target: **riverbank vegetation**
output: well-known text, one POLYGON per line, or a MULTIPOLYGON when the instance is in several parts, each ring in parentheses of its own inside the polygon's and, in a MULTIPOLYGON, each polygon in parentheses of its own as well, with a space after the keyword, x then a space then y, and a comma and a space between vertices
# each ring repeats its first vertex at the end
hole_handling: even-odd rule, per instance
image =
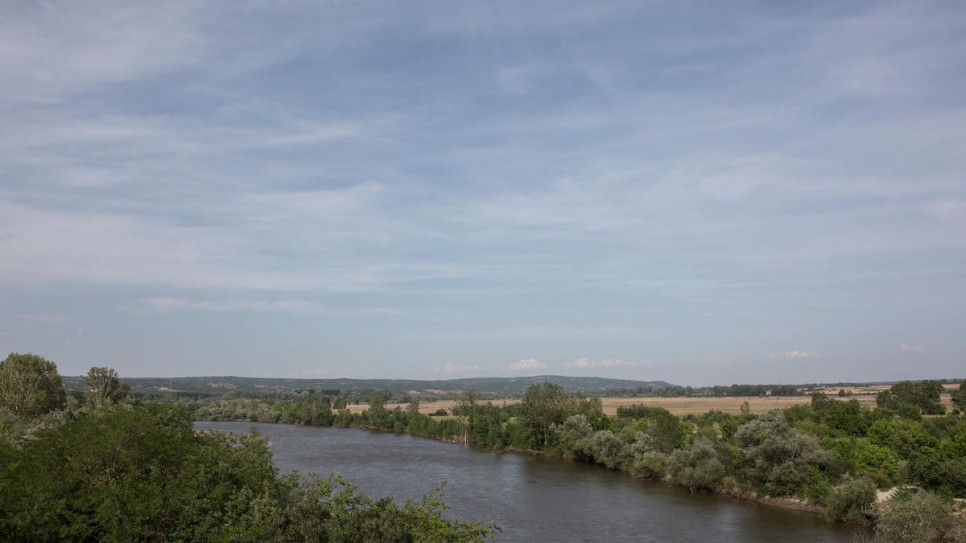
POLYGON ((358 413, 333 408, 333 400, 319 393, 290 401, 247 398, 195 404, 197 417, 212 420, 243 420, 369 428, 475 445, 491 450, 517 450, 597 464, 643 478, 664 480, 698 491, 710 491, 820 511, 833 521, 848 521, 878 527, 879 541, 962 541, 962 524, 952 512, 955 498, 966 498, 966 389, 955 390, 950 414, 938 399, 943 387, 935 381, 899 382, 880 393, 873 408, 845 396, 812 393, 809 403, 754 415, 747 408, 737 415, 714 410, 699 415, 675 416, 662 407, 640 404, 619 407, 615 416, 603 415, 599 398, 588 398, 547 382, 529 387, 522 402, 504 406, 478 401, 471 392, 449 410, 429 415, 420 413, 418 400, 387 410, 383 394, 374 394, 367 410, 358 413), (928 509, 945 539, 895 539, 893 521, 907 514, 925 515, 928 509), (884 506, 877 505, 877 490, 897 487, 910 488, 884 506))
MULTIPOLYGON (((873 528, 876 542, 966 541, 966 530, 954 500, 966 498, 966 385, 953 393, 952 413, 939 401, 943 386, 931 381, 897 383, 880 393, 873 408, 843 396, 812 393, 810 403, 754 414, 747 408, 736 414, 716 410, 678 417, 661 407, 641 403, 619 407, 615 416, 603 414, 601 401, 547 382, 529 386, 519 404, 495 405, 468 392, 449 410, 421 413, 419 400, 387 409, 387 395, 378 391, 368 398, 368 410, 353 413, 340 390, 304 391, 293 397, 227 397, 203 400, 176 398, 166 404, 130 402, 112 370, 93 368, 89 394, 61 396, 55 383, 38 379, 36 402, 25 402, 0 382, 0 404, 6 407, 0 442, 6 471, 1 494, 19 496, 2 504, 0 527, 7 530, 74 525, 77 518, 97 518, 96 526, 118 526, 117 518, 128 518, 118 497, 104 500, 103 496, 154 496, 161 511, 168 490, 207 488, 224 497, 242 492, 249 501, 243 503, 221 500, 216 506, 198 497, 198 514, 226 520, 212 530, 235 526, 240 532, 214 532, 227 541, 245 539, 237 534, 256 529, 253 519, 269 515, 273 533, 282 534, 293 526, 307 526, 305 508, 334 506, 335 510, 313 511, 333 519, 359 507, 372 512, 375 524, 399 521, 392 530, 410 534, 414 526, 430 526, 454 541, 478 540, 491 533, 486 526, 442 521, 438 496, 400 508, 345 492, 338 481, 279 479, 259 438, 197 435, 190 431, 190 419, 250 421, 365 428, 475 445, 493 451, 516 450, 595 464, 642 478, 663 480, 689 488, 822 511, 831 521, 848 521, 873 528), (141 488, 136 477, 129 488, 115 480, 112 451, 128 462, 129 471, 145 478, 144 470, 169 477, 141 488), (104 494, 88 503, 71 496, 83 485, 93 485, 104 494), (144 452, 127 453, 127 440, 145 436, 144 452), (877 492, 900 487, 894 498, 878 505, 877 492), (66 467, 45 468, 38 458, 62 459, 66 467), (155 455, 172 459, 173 464, 147 468, 155 455), (13 410, 20 405, 43 405, 26 415, 13 410), (114 396, 94 393, 103 390, 101 383, 113 383, 114 396), (34 484, 32 472, 43 472, 49 483, 34 484), (912 522, 923 528, 911 534, 902 531, 912 522), (174 452, 156 444, 160 441, 175 443, 174 452), (158 427, 168 434, 143 434, 158 427), (58 506, 38 507, 50 499, 58 506)), ((175 519, 146 517, 142 521, 160 533, 174 531, 175 519)), ((52 378, 56 372, 34 360, 33 372, 52 378)), ((7 358, 0 375, 13 367, 7 358)))
POLYGON ((55 364, 35 355, 12 355, 0 363, 0 540, 14 542, 75 541, 80 542, 167 541, 256 542, 480 542, 492 536, 496 526, 446 519, 439 489, 420 500, 398 505, 390 498, 374 500, 358 492, 339 477, 303 479, 297 475, 279 477, 265 439, 255 434, 240 436, 195 432, 192 412, 183 405, 129 400, 124 384, 108 368, 93 368, 87 377, 88 389, 81 395, 65 395, 55 364))

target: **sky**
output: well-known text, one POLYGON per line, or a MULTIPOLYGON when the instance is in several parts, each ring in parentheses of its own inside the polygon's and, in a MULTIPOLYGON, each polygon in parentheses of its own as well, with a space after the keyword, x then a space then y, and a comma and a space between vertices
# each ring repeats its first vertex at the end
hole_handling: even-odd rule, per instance
POLYGON ((864 381, 966 377, 966 4, 958 0, 905 2, 469 1, 123 1, 0 1, 0 352, 33 352, 56 362, 63 375, 82 375, 92 366, 113 366, 122 377, 207 375, 440 379, 482 376, 577 375, 665 381, 683 385, 864 381))

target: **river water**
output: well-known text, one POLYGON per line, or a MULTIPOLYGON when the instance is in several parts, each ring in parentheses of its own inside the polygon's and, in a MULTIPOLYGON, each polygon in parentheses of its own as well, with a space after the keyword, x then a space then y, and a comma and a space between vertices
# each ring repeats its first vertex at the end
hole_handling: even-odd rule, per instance
POLYGON ((377 433, 364 430, 234 422, 196 422, 196 428, 245 434, 253 426, 270 440, 276 463, 282 473, 293 471, 323 475, 338 473, 369 497, 393 496, 400 505, 407 498, 417 499, 445 481, 444 500, 452 508, 444 514, 449 518, 494 520, 503 528, 496 541, 706 543, 847 542, 850 529, 846 526, 829 524, 815 515, 775 508, 702 492, 693 493, 665 483, 637 481, 626 474, 583 464, 517 454, 482 452, 469 447, 392 433, 377 433))

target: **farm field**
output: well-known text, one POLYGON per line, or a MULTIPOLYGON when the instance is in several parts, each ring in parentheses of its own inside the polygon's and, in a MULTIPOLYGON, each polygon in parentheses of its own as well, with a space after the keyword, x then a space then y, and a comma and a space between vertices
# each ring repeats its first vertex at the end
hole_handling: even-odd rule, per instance
MULTIPOLYGON (((757 413, 784 408, 799 404, 810 404, 811 396, 767 396, 701 397, 697 396, 683 397, 601 397, 604 414, 615 415, 618 407, 639 404, 664 408, 676 415, 700 414, 715 410, 731 413, 739 413, 743 403, 748 402, 751 413, 757 413)), ((887 385, 847 388, 853 395, 845 397, 838 397, 839 388, 833 387, 826 388, 824 392, 834 399, 841 400, 857 399, 863 407, 876 407, 876 394, 882 390, 889 389, 887 385)), ((431 414, 440 409, 451 410, 458 402, 454 400, 437 400, 435 401, 421 401, 419 412, 425 414, 431 414)), ((952 406, 949 393, 959 385, 949 385, 941 398, 948 409, 952 406)), ((351 413, 360 413, 368 408, 368 404, 348 405, 351 413)), ((491 400, 494 405, 507 405, 519 403, 520 399, 491 400)), ((406 410, 407 404, 387 403, 386 408, 391 410, 399 406, 406 410)))

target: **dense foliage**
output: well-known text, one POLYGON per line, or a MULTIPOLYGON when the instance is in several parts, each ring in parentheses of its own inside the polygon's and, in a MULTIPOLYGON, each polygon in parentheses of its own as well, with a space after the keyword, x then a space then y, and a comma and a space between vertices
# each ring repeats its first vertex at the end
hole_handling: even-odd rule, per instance
MULTIPOLYGON (((502 406, 479 402, 470 393, 450 412, 420 415, 418 402, 388 410, 383 396, 376 395, 367 411, 358 414, 333 409, 325 395, 310 396, 293 402, 234 401, 201 406, 197 414, 227 419, 258 420, 363 427, 400 432, 500 449, 525 449, 597 464, 646 478, 664 479, 697 490, 711 490, 743 497, 792 498, 825 511, 830 520, 889 524, 892 509, 875 508, 876 489, 902 485, 916 485, 941 502, 946 497, 966 498, 966 417, 958 413, 939 416, 937 383, 901 383, 882 396, 890 401, 875 408, 862 407, 855 399, 843 400, 815 392, 809 404, 754 415, 745 410, 740 415, 714 411, 698 416, 678 417, 661 408, 640 404, 619 408, 615 418, 602 415, 599 402, 548 384, 530 386, 522 404, 502 406)), ((947 504, 934 513, 959 529, 960 523, 948 514, 947 504)))
POLYGON ((8 357, 0 363, 0 407, 8 409, 17 418, 24 419, 38 416, 65 407, 66 395, 61 378, 54 363, 32 353, 24 354, 11 353, 8 357))
POLYGON ((0 503, 0 535, 13 540, 78 540, 177 539, 312 541, 405 540, 481 540, 492 531, 484 526, 442 520, 438 494, 400 508, 385 500, 371 501, 338 480, 278 478, 263 443, 257 436, 228 437, 196 434, 190 430, 191 418, 371 428, 477 445, 496 450, 517 449, 593 463, 641 477, 666 480, 694 490, 708 490, 757 499, 789 498, 824 511, 830 520, 862 522, 877 526, 877 541, 963 541, 963 521, 950 513, 949 498, 966 498, 966 415, 961 414, 966 388, 953 392, 954 413, 944 415, 938 382, 901 382, 879 396, 876 408, 814 392, 810 403, 760 414, 711 412, 679 418, 662 408, 640 404, 619 408, 616 418, 603 415, 600 401, 546 382, 528 387, 522 403, 497 406, 468 393, 449 411, 437 409, 432 416, 421 414, 419 400, 388 410, 388 393, 373 391, 366 412, 350 413, 342 390, 302 391, 296 394, 250 393, 205 400, 176 400, 179 406, 130 403, 112 371, 94 367, 85 403, 68 398, 66 410, 53 409, 29 423, 9 409, 0 412, 0 455, 5 469, 0 495, 13 497, 0 503), (876 490, 895 486, 920 488, 877 508, 876 490), (902 531, 911 517, 929 525, 912 540, 902 531))
MULTIPOLYGON (((265 439, 255 434, 237 436, 193 431, 193 414, 184 407, 169 404, 122 401, 123 386, 114 382, 114 372, 93 368, 90 405, 77 405, 25 421, 7 407, 0 429, 0 540, 14 542, 74 541, 353 542, 467 542, 484 540, 493 534, 495 526, 444 519, 440 489, 418 501, 396 506, 391 498, 372 500, 338 477, 306 480, 294 475, 279 477, 265 439), (103 394, 104 386, 115 392, 103 394)), ((48 375, 50 367, 36 366, 48 375)))

